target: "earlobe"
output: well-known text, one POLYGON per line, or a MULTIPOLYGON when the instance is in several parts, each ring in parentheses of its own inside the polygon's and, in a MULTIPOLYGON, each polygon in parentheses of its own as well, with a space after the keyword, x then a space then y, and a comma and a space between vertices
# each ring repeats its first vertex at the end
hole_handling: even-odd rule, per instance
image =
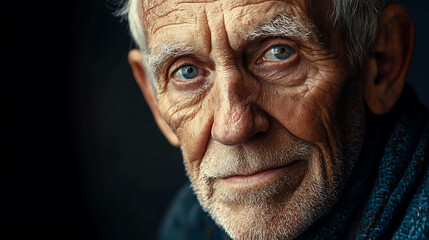
POLYGON ((158 126, 163 134, 172 145, 177 147, 180 145, 177 136, 171 129, 168 125, 161 113, 159 107, 152 85, 149 79, 143 64, 143 57, 141 52, 134 49, 129 52, 128 59, 131 67, 135 78, 141 90, 158 126))
POLYGON ((408 10, 401 4, 395 3, 387 6, 384 10, 380 18, 380 24, 377 38, 375 39, 374 43, 369 52, 364 75, 365 87, 364 93, 365 100, 370 110, 375 114, 381 115, 390 111, 396 103, 402 93, 411 60, 414 42, 414 25, 408 10))

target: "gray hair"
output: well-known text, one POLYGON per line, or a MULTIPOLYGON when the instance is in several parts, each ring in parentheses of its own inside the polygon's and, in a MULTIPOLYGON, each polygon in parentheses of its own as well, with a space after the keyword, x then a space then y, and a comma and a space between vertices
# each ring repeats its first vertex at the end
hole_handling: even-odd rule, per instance
POLYGON ((377 35, 379 15, 386 5, 394 1, 392 0, 332 0, 334 8, 333 11, 333 18, 334 26, 339 28, 345 40, 349 59, 352 66, 358 69, 363 66, 368 50, 377 35))
MULTIPOLYGON (((332 17, 333 27, 338 28, 343 36, 345 42, 350 63, 355 69, 360 69, 363 65, 369 48, 377 35, 379 15, 386 5, 394 1, 392 0, 332 0, 333 8, 332 17)), ((128 19, 130 31, 135 42, 139 48, 143 53, 147 52, 147 43, 141 19, 141 0, 125 0, 123 6, 117 11, 117 15, 128 19)))

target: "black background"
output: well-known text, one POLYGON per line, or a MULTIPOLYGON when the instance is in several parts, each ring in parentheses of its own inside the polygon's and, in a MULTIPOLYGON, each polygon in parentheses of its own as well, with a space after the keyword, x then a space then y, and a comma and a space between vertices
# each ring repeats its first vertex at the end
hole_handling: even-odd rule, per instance
MULTIPOLYGON (((3 12, 2 21, 3 71, 1 94, 3 112, 1 116, 2 156, 1 176, 2 180, 2 214, 3 222, 0 233, 8 239, 16 239, 42 237, 46 239, 154 239, 160 219, 178 187, 182 185, 186 179, 179 150, 170 146, 157 128, 127 63, 127 53, 134 46, 129 35, 127 25, 112 15, 114 4, 102 0, 96 1, 54 1, 9 3, 2 6, 3 12)), ((425 43, 429 42, 427 16, 428 2, 415 0, 406 2, 415 21, 417 30, 416 48, 408 81, 415 87, 422 101, 429 105, 427 67, 426 61, 429 51, 425 43)))

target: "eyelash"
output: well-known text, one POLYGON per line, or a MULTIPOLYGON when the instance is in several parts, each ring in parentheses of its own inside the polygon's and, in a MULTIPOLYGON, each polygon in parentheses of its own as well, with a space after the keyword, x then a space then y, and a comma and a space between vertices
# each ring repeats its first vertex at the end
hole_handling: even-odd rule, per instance
POLYGON ((262 45, 261 43, 260 51, 256 50, 258 58, 257 56, 255 63, 255 64, 259 65, 260 64, 266 63, 273 64, 278 64, 290 61, 289 59, 293 58, 297 53, 296 46, 296 45, 289 40, 289 41, 282 38, 271 38, 263 41, 262 45), (279 45, 284 45, 290 47, 292 51, 290 56, 287 58, 283 60, 279 61, 267 61, 263 59, 263 56, 276 46, 281 46, 279 45))
POLYGON ((206 89, 209 83, 207 80, 209 73, 211 72, 207 69, 211 69, 208 64, 202 64, 203 61, 197 60, 193 57, 188 57, 176 59, 171 66, 168 75, 168 82, 169 82, 179 89, 185 90, 200 89, 198 90, 206 89), (198 74, 195 78, 187 79, 179 79, 174 76, 183 69, 182 68, 189 65, 193 66, 198 67, 199 70, 198 74))
POLYGON ((171 78, 174 78, 174 75, 182 68, 188 65, 192 65, 198 67, 201 71, 205 72, 204 68, 201 67, 201 65, 198 60, 196 60, 191 56, 186 56, 175 60, 173 62, 170 66, 170 70, 168 75, 170 79, 171 78))
POLYGON ((179 79, 179 77, 175 75, 182 75, 183 79, 181 79, 179 80, 186 81, 191 81, 191 80, 196 78, 200 75, 201 69, 199 67, 192 64, 185 64, 177 69, 177 70, 173 72, 173 77, 176 77, 174 78, 179 79), (191 71, 191 75, 194 74, 196 74, 194 77, 188 78, 185 76, 184 75, 184 71, 187 66, 187 70, 196 71, 193 73, 191 71))

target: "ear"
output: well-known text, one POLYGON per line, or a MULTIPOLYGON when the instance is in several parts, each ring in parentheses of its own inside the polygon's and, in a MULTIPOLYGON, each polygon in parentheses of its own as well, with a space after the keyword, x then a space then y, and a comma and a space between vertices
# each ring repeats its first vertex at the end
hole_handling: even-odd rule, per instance
POLYGON ((129 52, 128 59, 130 65, 133 71, 134 76, 141 90, 158 126, 164 135, 170 143, 174 146, 179 147, 179 142, 177 136, 171 129, 163 117, 160 111, 158 102, 156 98, 154 90, 146 72, 145 68, 143 64, 143 60, 142 53, 135 49, 134 49, 129 52))
POLYGON ((366 66, 364 88, 365 100, 370 110, 375 114, 381 115, 390 111, 396 103, 402 92, 411 60, 414 43, 414 35, 415 31, 412 19, 408 11, 402 4, 394 3, 387 6, 383 11, 381 15, 378 35, 373 44, 368 55, 366 66))

